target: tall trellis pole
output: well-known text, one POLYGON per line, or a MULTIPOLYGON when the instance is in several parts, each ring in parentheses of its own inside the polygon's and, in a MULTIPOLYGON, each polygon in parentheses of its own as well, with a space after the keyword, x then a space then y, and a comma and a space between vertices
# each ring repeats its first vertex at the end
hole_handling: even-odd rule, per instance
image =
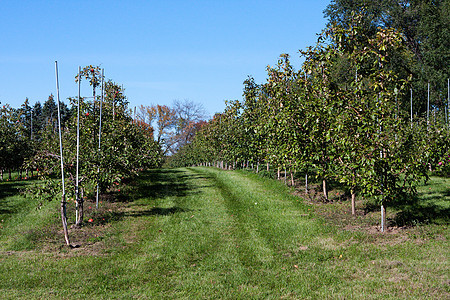
POLYGON ((31 108, 30 113, 30 128, 31 126, 30 133, 30 140, 33 140, 33 108, 31 108))
POLYGON ((428 83, 427 88, 427 131, 429 128, 429 118, 430 102, 430 83, 428 83))
POLYGON ((447 78, 447 122, 449 128, 450 126, 450 78, 447 78))
MULTIPOLYGON (((100 157, 101 146, 101 142, 102 122, 102 105, 104 101, 104 69, 102 69, 101 90, 101 100, 100 104, 99 123, 99 128, 98 147, 98 154, 100 157)), ((96 197, 96 208, 98 208, 99 200, 99 179, 100 165, 98 165, 97 174, 97 178, 96 197)))
POLYGON ((79 65, 78 76, 78 91, 77 112, 77 128, 76 149, 76 172, 75 187, 76 209, 76 222, 78 225, 79 219, 79 207, 78 207, 80 199, 79 196, 79 155, 80 133, 80 109, 81 87, 81 68, 79 65))
POLYGON ((66 208, 65 189, 64 170, 63 151, 62 140, 61 127, 60 104, 59 89, 58 66, 57 61, 55 61, 56 84, 57 96, 57 108, 58 118, 59 140, 60 151, 61 173, 62 187, 61 210, 61 215, 64 233, 65 241, 68 246, 70 246, 69 235, 68 237, 67 220, 66 208))
MULTIPOLYGON (((384 170, 381 176, 381 191, 382 197, 380 211, 381 209, 381 232, 385 232, 386 222, 386 209, 384 203, 385 199, 384 174, 384 170)), ((377 116, 377 122, 379 127, 378 132, 379 130, 378 137, 381 138, 382 134, 382 125, 380 120, 377 116)), ((384 154, 383 153, 383 146, 381 140, 379 141, 380 145, 380 159, 383 159, 384 154)), ((377 104, 379 105, 378 109, 382 109, 381 108, 380 94, 378 92, 377 97, 377 104)), ((379 59, 379 68, 381 68, 381 62, 379 59)))
POLYGON ((412 128, 413 120, 413 95, 412 88, 410 88, 410 116, 411 126, 412 128))

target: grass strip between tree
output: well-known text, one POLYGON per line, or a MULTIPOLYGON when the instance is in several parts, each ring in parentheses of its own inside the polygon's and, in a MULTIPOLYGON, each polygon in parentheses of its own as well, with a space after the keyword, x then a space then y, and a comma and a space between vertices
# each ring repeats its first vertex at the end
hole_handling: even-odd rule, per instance
MULTIPOLYGON (((55 298, 147 298, 190 299, 195 298, 262 299, 266 298, 309 299, 420 299, 449 297, 448 263, 449 259, 448 232, 446 223, 411 229, 411 235, 377 234, 341 230, 338 226, 332 226, 307 203, 279 182, 241 171, 225 171, 212 168, 186 168, 182 169, 156 170, 143 173, 135 185, 129 187, 127 194, 114 203, 103 203, 103 213, 92 211, 94 222, 88 224, 79 232, 72 230, 73 239, 91 235, 81 243, 80 248, 70 250, 61 246, 57 202, 46 203, 41 211, 37 211, 23 197, 3 192, 0 197, 0 215, 3 219, 0 238, 0 290, 4 299, 55 298)), ((0 188, 5 191, 3 183, 0 188)))

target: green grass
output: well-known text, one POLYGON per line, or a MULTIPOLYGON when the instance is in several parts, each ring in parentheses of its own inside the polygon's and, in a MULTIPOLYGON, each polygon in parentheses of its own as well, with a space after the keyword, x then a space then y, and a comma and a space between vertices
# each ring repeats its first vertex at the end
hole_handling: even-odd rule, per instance
MULTIPOLYGON (((144 173, 136 183, 125 188, 125 193, 114 201, 103 201, 99 210, 87 209, 87 218, 95 219, 80 230, 71 230, 72 243, 81 245, 72 249, 63 246, 57 201, 48 203, 39 211, 35 209, 36 203, 15 194, 16 183, 0 183, 0 215, 3 220, 0 232, 0 291, 3 299, 27 299, 34 298, 57 299, 66 298, 123 299, 131 298, 154 299, 350 299, 442 299, 450 297, 448 271, 449 251, 447 225, 445 221, 424 223, 398 232, 370 233, 363 230, 343 230, 339 224, 331 223, 322 206, 318 207, 292 195, 290 190, 281 183, 246 172, 235 171, 231 172, 210 168, 187 168, 168 170, 156 170, 144 173)), ((448 182, 434 177, 431 184, 421 189, 421 196, 428 205, 438 205, 439 211, 448 206, 448 182)), ((344 204, 326 205, 326 211, 339 210, 344 204)))

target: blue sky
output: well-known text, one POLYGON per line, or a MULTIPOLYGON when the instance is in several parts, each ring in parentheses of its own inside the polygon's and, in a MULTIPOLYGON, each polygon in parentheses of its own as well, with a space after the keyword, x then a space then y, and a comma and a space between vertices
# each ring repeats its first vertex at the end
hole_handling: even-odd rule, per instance
MULTIPOLYGON (((321 0, 225 1, 178 1, 174 0, 156 1, 22 1, 2 0, 0 15, 0 102, 18 108, 28 96, 31 103, 44 102, 51 93, 56 94, 54 61, 58 60, 61 99, 77 95, 77 86, 74 79, 79 66, 98 65, 105 69, 105 77, 123 85, 131 106, 158 104, 172 105, 173 101, 187 99, 202 104, 210 115, 224 110, 224 100, 242 99, 243 81, 251 74, 259 84, 266 80, 266 65, 275 65, 280 53, 289 53, 295 66, 300 67, 298 50, 314 44, 318 33, 325 27, 326 21, 323 17, 323 11, 330 1, 321 0)), ((82 96, 91 96, 91 90, 86 81, 82 88, 82 96)))

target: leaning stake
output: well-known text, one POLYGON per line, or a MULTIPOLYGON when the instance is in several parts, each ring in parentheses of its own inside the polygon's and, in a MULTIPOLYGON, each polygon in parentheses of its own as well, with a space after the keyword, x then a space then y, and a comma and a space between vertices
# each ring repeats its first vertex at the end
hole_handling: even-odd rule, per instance
POLYGON ((61 211, 61 216, 64 232, 65 241, 68 246, 70 246, 70 244, 67 226, 66 208, 65 193, 64 169, 63 164, 63 151, 62 144, 61 127, 60 106, 59 89, 58 68, 57 61, 55 61, 56 84, 57 94, 57 106, 58 118, 59 138, 60 152, 61 170, 62 188, 61 211))

